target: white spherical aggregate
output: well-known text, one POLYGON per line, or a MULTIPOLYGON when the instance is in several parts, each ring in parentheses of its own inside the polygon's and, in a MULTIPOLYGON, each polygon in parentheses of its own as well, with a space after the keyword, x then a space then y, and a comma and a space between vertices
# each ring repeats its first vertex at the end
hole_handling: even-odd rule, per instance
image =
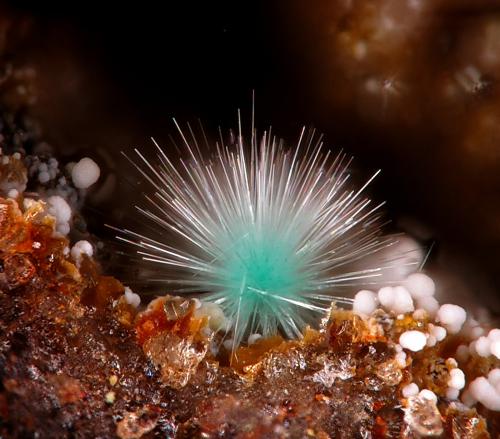
POLYGON ((55 195, 48 198, 47 202, 49 206, 49 213, 55 217, 58 222, 68 222, 71 218, 72 212, 71 208, 64 198, 61 197, 61 196, 55 195))
POLYGON ((431 335, 435 338, 437 342, 444 340, 447 334, 447 332, 445 328, 431 324, 429 324, 429 330, 431 335))
POLYGON ((100 169, 96 162, 86 156, 73 166, 71 170, 71 176, 75 187, 82 189, 86 189, 95 183, 98 179, 100 175, 100 169))
POLYGON ((448 386, 455 389, 461 390, 465 385, 465 376, 462 370, 458 368, 457 368, 450 370, 450 378, 448 382, 448 386))
POLYGON ((124 295, 125 299, 126 302, 135 308, 138 308, 141 302, 141 300, 140 296, 132 291, 129 287, 125 287, 124 295))
POLYGON ((88 257, 92 257, 93 253, 93 248, 91 244, 87 241, 86 240, 82 240, 75 243, 75 244, 71 249, 70 253, 72 257, 75 261, 78 267, 80 265, 83 255, 87 255, 88 257))
POLYGON ((361 290, 355 295, 354 299, 353 308, 353 312, 359 315, 370 315, 377 307, 377 296, 374 292, 367 290, 361 290))
POLYGON ((471 395, 474 399, 482 404, 487 408, 494 411, 500 411, 500 393, 486 377, 478 377, 471 383, 469 387, 469 391, 471 395))
POLYGON ((71 208, 64 198, 55 194, 47 199, 48 209, 48 213, 54 217, 56 221, 56 231, 64 235, 68 234, 70 229, 69 223, 72 216, 72 212, 71 208))
POLYGON ((408 276, 404 283, 404 285, 410 293, 413 298, 416 299, 422 297, 433 296, 436 288, 433 279, 423 273, 417 272, 419 273, 414 273, 408 276))
POLYGON ((439 308, 439 304, 435 297, 431 296, 426 296, 416 299, 416 303, 417 307, 423 309, 432 317, 434 317, 437 312, 439 308))
POLYGON ((395 297, 394 290, 392 287, 382 287, 378 292, 378 299, 382 306, 387 309, 391 309, 394 302, 395 297))
POLYGON ((449 304, 443 304, 437 312, 436 320, 442 323, 450 333, 454 334, 460 331, 467 317, 466 311, 461 307, 457 305, 449 304))
POLYGON ((490 344, 490 348, 491 354, 495 356, 496 358, 500 359, 500 340, 496 340, 490 344))
POLYGON ((414 307, 412 298, 410 294, 407 289, 401 286, 393 287, 393 292, 394 298, 391 310, 398 314, 403 314, 414 311, 414 307))
POLYGON ((401 334, 399 339, 399 343, 402 347, 415 352, 422 350, 426 346, 427 340, 425 333, 418 331, 414 330, 410 330, 405 332, 401 334))
POLYGON ((487 357, 491 354, 491 350, 490 349, 491 344, 490 340, 486 337, 484 336, 480 336, 474 343, 474 348, 477 354, 482 357, 487 357))

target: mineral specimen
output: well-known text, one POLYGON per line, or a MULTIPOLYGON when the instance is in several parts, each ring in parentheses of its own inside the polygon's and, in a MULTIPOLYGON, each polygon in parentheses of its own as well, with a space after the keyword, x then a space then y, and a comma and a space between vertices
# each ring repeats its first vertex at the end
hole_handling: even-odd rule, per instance
MULTIPOLYGON (((434 346, 415 353, 408 349, 404 363, 399 360, 403 350, 396 343, 402 333, 419 328, 423 333, 429 328, 428 315, 422 321, 408 314, 400 320, 379 310, 363 317, 336 308, 320 330, 308 329, 300 341, 288 341, 278 337, 258 340, 231 353, 223 350, 221 336, 210 328, 208 314, 194 312, 201 308, 196 301, 169 296, 156 298, 140 313, 125 299, 125 288, 118 282, 100 274, 95 262, 88 256, 78 269, 70 254, 63 251, 68 245, 66 238, 53 234, 54 223, 45 216, 27 215, 11 200, 1 200, 0 258, 3 268, 0 298, 0 436, 5 437, 99 437, 141 438, 154 437, 317 437, 322 438, 373 437, 377 438, 434 436, 476 438, 496 437, 500 432, 496 414, 481 406, 476 411, 448 398, 446 392, 450 386, 462 387, 460 369, 469 377, 471 372, 446 357, 462 336, 447 337, 434 346), (15 261, 15 270, 8 268, 10 261, 15 261)), ((475 360, 487 368, 486 358, 475 356, 475 360)))

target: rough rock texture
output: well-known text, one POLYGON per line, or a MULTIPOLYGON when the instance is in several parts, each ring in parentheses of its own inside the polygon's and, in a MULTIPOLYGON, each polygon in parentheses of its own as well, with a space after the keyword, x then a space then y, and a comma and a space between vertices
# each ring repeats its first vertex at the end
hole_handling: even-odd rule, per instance
MULTIPOLYGON (((0 437, 37 437, 41 438, 92 437, 144 438, 151 437, 225 437, 258 438, 262 437, 379 438, 435 436, 461 438, 497 437, 499 430, 497 416, 482 409, 482 416, 474 410, 442 398, 437 402, 420 397, 401 398, 401 387, 410 381, 423 382, 429 374, 417 355, 404 366, 395 361, 394 339, 404 330, 418 324, 409 317, 394 323, 383 313, 367 322, 347 311, 334 311, 322 331, 308 330, 302 341, 288 341, 275 337, 238 349, 233 357, 222 348, 215 354, 220 342, 207 328, 206 319, 193 316, 194 302, 169 296, 153 301, 147 309, 139 314, 122 300, 123 287, 115 279, 101 275, 95 262, 87 258, 78 270, 64 254, 65 239, 53 236, 50 218, 36 213, 36 205, 23 213, 12 200, 0 200, 0 207, 0 412, 0 437), (166 355, 159 345, 172 347, 173 355, 166 355)), ((446 346, 427 351, 426 363, 439 364, 446 346)), ((437 384, 435 390, 438 395, 443 389, 437 384)))

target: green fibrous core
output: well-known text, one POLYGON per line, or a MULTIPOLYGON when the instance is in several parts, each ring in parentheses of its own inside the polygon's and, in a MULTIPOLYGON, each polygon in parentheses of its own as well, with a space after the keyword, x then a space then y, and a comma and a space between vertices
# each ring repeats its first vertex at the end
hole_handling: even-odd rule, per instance
POLYGON ((233 319, 236 337, 243 336, 242 331, 249 332, 257 331, 265 334, 270 333, 278 326, 282 318, 297 314, 293 302, 305 300, 300 294, 308 287, 307 275, 303 272, 304 262, 297 252, 297 239, 287 238, 271 229, 267 230, 261 230, 252 224, 248 229, 239 231, 233 242, 228 243, 217 266, 217 278, 221 283, 219 297, 223 297, 225 301, 224 305, 233 319), (254 322, 253 326, 242 328, 243 323, 247 326, 247 322, 254 322))
POLYGON ((268 233, 262 233, 258 234, 253 231, 247 234, 234 244, 233 248, 229 249, 224 266, 227 273, 228 290, 237 290, 238 295, 242 291, 245 300, 251 301, 262 299, 265 292, 287 297, 292 297, 299 293, 305 281, 299 272, 300 264, 296 256, 293 242, 277 239, 268 233))
POLYGON ((147 207, 138 209, 152 223, 152 237, 124 229, 122 241, 136 245, 142 260, 158 265, 158 275, 151 280, 162 283, 180 293, 197 294, 202 300, 218 304, 226 318, 219 329, 225 332, 225 341, 233 339, 232 350, 246 340, 246 336, 257 333, 265 337, 280 334, 290 338, 300 338, 306 325, 315 325, 327 314, 333 300, 337 303, 352 303, 351 299, 335 295, 337 290, 379 275, 381 268, 370 269, 350 267, 387 245, 387 241, 380 238, 379 206, 374 206, 362 193, 372 178, 357 191, 348 186, 350 158, 342 153, 334 157, 324 149, 321 139, 302 130, 297 144, 289 150, 267 131, 259 138, 253 125, 249 144, 245 145, 239 120, 238 136, 230 135, 228 144, 221 135, 210 158, 203 156, 190 126, 187 134, 176 124, 187 153, 177 167, 157 144, 157 160, 149 161, 139 150, 135 150, 139 162, 136 166, 154 190, 154 195, 146 195, 147 207))

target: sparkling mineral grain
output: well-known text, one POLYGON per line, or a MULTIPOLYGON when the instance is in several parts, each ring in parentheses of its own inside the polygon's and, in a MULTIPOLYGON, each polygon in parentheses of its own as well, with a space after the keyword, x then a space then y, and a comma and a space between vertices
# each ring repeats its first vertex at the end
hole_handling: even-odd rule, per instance
POLYGON ((145 353, 151 360, 154 365, 160 368, 162 381, 171 387, 176 388, 184 387, 195 372, 198 366, 207 354, 211 337, 210 331, 207 330, 207 319, 194 317, 195 303, 196 302, 168 296, 152 301, 146 310, 137 317, 137 332, 139 341, 142 345, 145 353))
MULTIPOLYGON (((279 336, 255 339, 252 344, 227 351, 223 346, 222 334, 214 333, 209 321, 214 312, 201 313, 197 301, 168 295, 154 299, 141 311, 127 302, 125 287, 117 280, 104 274, 92 257, 83 257, 78 267, 66 250, 69 246, 68 239, 54 233, 54 222, 43 214, 43 206, 36 202, 20 207, 14 200, 0 200, 0 437, 54 437, 185 438, 303 438, 388 438, 437 436, 455 438, 479 438, 498 437, 499 428, 495 413, 483 408, 468 408, 446 398, 450 383, 455 385, 458 365, 447 356, 461 342, 452 338, 418 352, 406 351, 397 343, 402 333, 413 330, 430 331, 427 319, 417 320, 409 313, 400 318, 381 310, 362 317, 349 311, 334 309, 319 330, 307 328, 301 340, 286 340, 279 336), (410 383, 416 391, 407 393, 410 383)), ((486 375, 490 366, 486 359, 474 358, 469 367, 459 366, 466 376, 486 375)))
POLYGON ((441 414, 437 408, 435 400, 419 394, 419 395, 408 398, 406 407, 405 408, 405 415, 404 419, 408 427, 408 432, 418 437, 436 437, 441 435, 443 431, 443 427, 441 419, 441 414))

